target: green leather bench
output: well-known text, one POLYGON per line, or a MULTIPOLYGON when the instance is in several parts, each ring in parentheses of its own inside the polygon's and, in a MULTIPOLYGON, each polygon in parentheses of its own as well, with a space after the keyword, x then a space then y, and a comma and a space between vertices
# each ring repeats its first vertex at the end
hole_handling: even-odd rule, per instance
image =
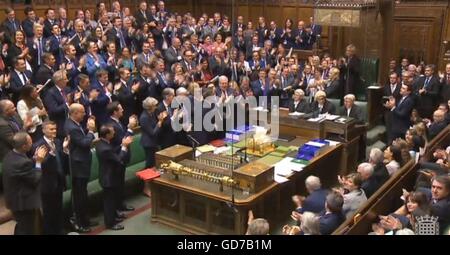
MULTIPOLYGON (((140 143, 141 134, 136 134, 132 143, 130 146, 131 154, 131 158, 129 163, 126 169, 125 178, 125 182, 126 192, 135 192, 138 190, 134 187, 138 187, 141 182, 136 176, 136 172, 143 170, 145 167, 145 153, 143 148, 140 143)), ((95 149, 92 149, 92 157, 91 174, 90 179, 88 185, 88 191, 89 201, 91 205, 99 206, 101 207, 102 203, 97 203, 92 201, 98 201, 101 197, 102 189, 100 185, 98 180, 99 172, 99 165, 98 160, 96 156, 95 149)), ((64 208, 66 209, 70 208, 71 200, 71 184, 70 179, 71 178, 67 177, 67 190, 63 193, 64 208)))

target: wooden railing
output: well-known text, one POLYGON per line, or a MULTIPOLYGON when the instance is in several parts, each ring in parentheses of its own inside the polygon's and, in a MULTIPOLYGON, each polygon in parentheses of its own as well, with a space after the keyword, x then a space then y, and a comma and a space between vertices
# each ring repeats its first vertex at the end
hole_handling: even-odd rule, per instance
MULTIPOLYGON (((403 204, 399 197, 402 195, 402 189, 411 190, 413 189, 419 168, 419 164, 417 164, 412 160, 405 165, 393 176, 376 191, 360 209, 356 212, 354 217, 346 220, 333 234, 336 235, 364 235, 370 232, 372 223, 374 223, 379 215, 386 215, 393 212, 403 204)), ((428 143, 426 151, 422 158, 426 161, 432 159, 434 150, 443 146, 447 146, 450 141, 450 126, 446 126, 448 127, 442 131, 433 139, 428 143)))

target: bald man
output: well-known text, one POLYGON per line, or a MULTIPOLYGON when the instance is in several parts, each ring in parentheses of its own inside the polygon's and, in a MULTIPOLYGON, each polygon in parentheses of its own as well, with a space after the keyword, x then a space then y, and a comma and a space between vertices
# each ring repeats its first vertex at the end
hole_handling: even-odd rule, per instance
POLYGON ((428 128, 428 132, 429 140, 433 139, 433 138, 441 132, 447 125, 447 123, 445 119, 445 112, 442 110, 435 110, 433 114, 433 121, 428 128))
POLYGON ((90 172, 92 156, 91 151, 91 146, 94 139, 95 125, 95 120, 91 118, 87 120, 87 131, 84 130, 80 124, 83 120, 85 115, 85 110, 83 105, 74 102, 69 109, 69 118, 65 123, 65 132, 70 139, 69 152, 69 162, 70 172, 72 179, 72 196, 75 216, 76 230, 82 233, 90 232, 90 224, 87 211, 88 205, 87 186, 90 176, 90 172))

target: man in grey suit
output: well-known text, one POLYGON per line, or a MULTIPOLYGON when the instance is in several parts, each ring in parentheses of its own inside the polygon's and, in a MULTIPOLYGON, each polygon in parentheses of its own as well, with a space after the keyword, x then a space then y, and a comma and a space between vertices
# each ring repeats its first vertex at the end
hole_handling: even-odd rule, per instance
POLYGON ((11 210, 17 223, 14 232, 15 235, 31 235, 40 233, 39 223, 41 202, 40 195, 41 165, 48 151, 46 147, 42 146, 37 149, 32 160, 26 154, 32 147, 32 139, 26 132, 18 132, 13 136, 14 149, 5 156, 3 163, 3 180, 5 200, 7 208, 11 210))
POLYGON ((21 119, 18 115, 16 111, 16 107, 14 105, 12 101, 5 99, 0 101, 0 162, 7 153, 13 149, 13 135, 22 130, 27 130, 32 124, 31 118, 28 118, 24 124, 21 119))
POLYGON ((150 60, 153 55, 153 54, 151 51, 151 49, 150 42, 144 40, 142 48, 142 53, 138 54, 136 61, 136 67, 140 70, 144 63, 149 63, 150 60))
POLYGON ((180 47, 181 47, 181 42, 179 38, 174 38, 172 41, 172 46, 165 51, 165 59, 167 64, 166 69, 169 70, 171 70, 170 69, 174 63, 181 61, 182 59, 180 47))

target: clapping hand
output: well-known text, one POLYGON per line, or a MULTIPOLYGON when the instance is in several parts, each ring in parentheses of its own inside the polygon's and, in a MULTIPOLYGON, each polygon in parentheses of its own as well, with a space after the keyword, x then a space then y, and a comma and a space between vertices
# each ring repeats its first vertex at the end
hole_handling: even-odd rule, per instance
POLYGON ((162 111, 164 112, 159 113, 158 118, 158 120, 162 122, 168 115, 167 111, 162 111))
POLYGON ((0 76, 0 86, 7 86, 8 82, 9 84, 10 78, 10 74, 4 74, 0 76))
POLYGON ((65 138, 63 142, 63 148, 64 150, 68 149, 68 148, 70 144, 70 136, 69 136, 65 137, 65 138))
POLYGON ((94 89, 90 91, 89 96, 90 101, 96 100, 99 94, 99 91, 95 89, 94 89))
POLYGON ((134 129, 138 126, 138 120, 136 115, 133 115, 129 117, 129 119, 128 128, 133 130, 134 129))
POLYGON ((137 92, 139 90, 140 86, 140 82, 137 82, 132 85, 131 90, 133 94, 137 92))
POLYGON ((38 148, 35 152, 34 157, 33 155, 34 160, 38 163, 42 163, 46 156, 48 152, 48 150, 46 146, 43 145, 39 147, 38 148))
POLYGON ((128 147, 133 141, 133 137, 132 136, 128 136, 122 139, 122 146, 128 147))

